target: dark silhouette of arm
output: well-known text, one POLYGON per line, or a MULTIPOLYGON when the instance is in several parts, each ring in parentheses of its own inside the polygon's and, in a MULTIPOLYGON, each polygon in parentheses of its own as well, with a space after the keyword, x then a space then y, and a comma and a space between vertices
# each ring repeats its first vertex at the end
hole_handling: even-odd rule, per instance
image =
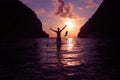
POLYGON ((58 31, 54 30, 50 27, 50 31, 51 30, 55 32, 56 32, 58 31))
POLYGON ((67 26, 65 25, 60 31, 64 30, 67 26))

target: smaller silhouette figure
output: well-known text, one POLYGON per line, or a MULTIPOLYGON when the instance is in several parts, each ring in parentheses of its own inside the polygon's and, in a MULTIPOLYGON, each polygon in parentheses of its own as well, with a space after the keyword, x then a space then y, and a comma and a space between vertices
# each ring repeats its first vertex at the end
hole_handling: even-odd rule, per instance
POLYGON ((68 26, 65 25, 60 31, 60 28, 57 28, 57 30, 55 30, 51 28, 49 29, 52 30, 52 31, 57 33, 57 38, 55 39, 57 39, 56 43, 57 41, 56 45, 57 43, 57 49, 60 49, 61 47, 61 42, 62 44, 61 39, 61 32, 68 26))
POLYGON ((68 32, 67 30, 64 36, 67 36, 68 32))

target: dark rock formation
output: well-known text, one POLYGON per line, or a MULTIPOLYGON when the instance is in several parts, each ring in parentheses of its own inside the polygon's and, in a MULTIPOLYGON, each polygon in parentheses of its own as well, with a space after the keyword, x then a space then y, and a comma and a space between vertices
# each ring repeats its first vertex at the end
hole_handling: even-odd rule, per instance
POLYGON ((119 22, 119 14, 120 16, 119 9, 119 0, 114 0, 116 1, 110 0, 104 0, 100 6, 95 13, 82 27, 78 35, 78 37, 86 37, 84 38, 88 37, 86 38, 90 37, 94 37, 97 38, 95 37, 102 38, 111 38, 115 37, 119 38, 118 37, 120 38, 120 28, 119 28, 120 26, 118 20, 119 22))
POLYGON ((4 38, 12 37, 16 37, 14 38, 19 37, 49 37, 48 34, 45 33, 42 29, 42 25, 41 21, 37 18, 35 13, 29 8, 21 2, 18 0, 4 0, 0 1, 0 37, 6 37, 4 38))

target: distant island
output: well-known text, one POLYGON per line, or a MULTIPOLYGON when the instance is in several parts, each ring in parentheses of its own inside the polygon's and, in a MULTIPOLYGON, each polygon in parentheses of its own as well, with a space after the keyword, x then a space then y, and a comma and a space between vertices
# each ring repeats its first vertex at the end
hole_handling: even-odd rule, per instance
POLYGON ((120 11, 119 6, 119 0, 114 0, 116 1, 112 0, 104 0, 99 7, 93 16, 84 24, 80 30, 79 34, 78 32, 78 37, 81 38, 120 38, 120 24, 119 21, 118 23, 120 14, 119 11, 120 13, 119 9, 120 11))
POLYGON ((21 37, 19 38, 24 37, 22 38, 26 37, 25 38, 35 37, 46 38, 50 36, 44 31, 43 32, 42 26, 42 22, 37 18, 35 13, 33 12, 35 11, 33 11, 24 4, 18 0, 4 0, 0 1, 0 37, 7 38, 17 38, 21 37))

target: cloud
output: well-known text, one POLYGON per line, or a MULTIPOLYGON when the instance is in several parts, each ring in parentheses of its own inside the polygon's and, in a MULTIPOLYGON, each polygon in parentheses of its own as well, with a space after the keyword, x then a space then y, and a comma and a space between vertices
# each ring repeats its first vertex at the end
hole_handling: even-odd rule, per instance
POLYGON ((53 0, 54 9, 51 13, 51 16, 54 16, 58 18, 64 18, 62 19, 66 18, 75 19, 79 19, 79 16, 75 13, 73 12, 74 6, 72 3, 65 4, 63 1, 64 0, 53 0))
POLYGON ((35 9, 35 13, 38 15, 42 14, 46 12, 44 8, 36 10, 35 9))
POLYGON ((86 8, 88 8, 88 9, 93 7, 97 5, 94 0, 83 0, 84 2, 85 4, 86 2, 86 8))
POLYGON ((84 8, 82 7, 78 7, 78 10, 82 11, 84 8))

